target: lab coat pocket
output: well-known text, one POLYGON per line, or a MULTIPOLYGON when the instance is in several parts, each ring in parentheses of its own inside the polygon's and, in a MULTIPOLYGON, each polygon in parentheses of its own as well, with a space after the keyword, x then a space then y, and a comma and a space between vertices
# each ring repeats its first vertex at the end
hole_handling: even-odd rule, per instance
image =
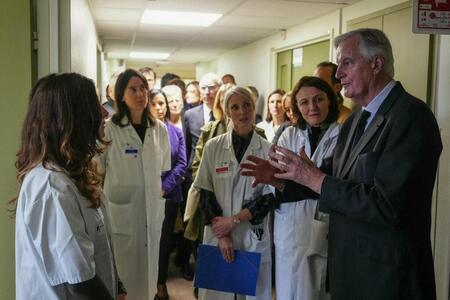
POLYGON ((292 255, 291 251, 298 246, 297 241, 297 237, 295 223, 295 203, 282 203, 280 208, 275 210, 274 225, 274 243, 276 247, 277 252, 282 255, 292 255))
POLYGON ((308 252, 309 255, 318 255, 323 257, 327 257, 328 241, 327 242, 328 228, 328 223, 320 220, 312 219, 311 225, 310 246, 308 252))
POLYGON ((254 252, 261 253, 261 258, 262 262, 271 262, 270 247, 270 240, 268 236, 268 229, 267 231, 268 226, 266 226, 266 221, 261 224, 257 225, 251 225, 249 229, 250 231, 250 245, 246 249, 254 252))
POLYGON ((110 212, 111 220, 111 229, 113 234, 122 235, 127 235, 132 236, 132 227, 130 224, 131 220, 133 220, 132 205, 131 203, 127 204, 119 204, 110 202, 108 207, 110 212))
POLYGON ((313 219, 311 225, 310 246, 307 251, 307 258, 308 268, 313 286, 318 290, 324 289, 326 276, 327 257, 328 249, 327 237, 328 231, 328 223, 320 220, 313 219))

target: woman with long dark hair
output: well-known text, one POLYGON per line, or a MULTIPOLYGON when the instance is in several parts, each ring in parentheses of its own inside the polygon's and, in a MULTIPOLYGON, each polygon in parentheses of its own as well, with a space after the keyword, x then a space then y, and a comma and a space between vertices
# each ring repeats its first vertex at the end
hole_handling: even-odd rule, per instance
POLYGON ((164 124, 150 115, 147 110, 148 98, 148 83, 141 73, 132 69, 128 69, 119 75, 115 87, 115 94, 117 106, 117 111, 110 120, 106 121, 105 134, 105 139, 110 140, 111 144, 99 159, 105 171, 104 191, 107 196, 111 218, 113 237, 113 242, 118 270, 122 280, 127 288, 129 299, 152 299, 156 291, 158 269, 159 243, 165 208, 166 200, 162 197, 161 172, 170 170, 170 148, 167 131, 164 124))
POLYGON ((31 92, 29 106, 22 130, 21 146, 18 152, 16 164, 20 189, 18 196, 11 201, 15 211, 16 221, 16 299, 116 299, 118 292, 124 294, 124 287, 119 287, 109 235, 109 226, 101 189, 101 177, 92 158, 101 153, 103 146, 107 144, 102 138, 102 118, 107 115, 107 111, 102 111, 93 82, 82 75, 72 74, 52 74, 39 80, 31 92))

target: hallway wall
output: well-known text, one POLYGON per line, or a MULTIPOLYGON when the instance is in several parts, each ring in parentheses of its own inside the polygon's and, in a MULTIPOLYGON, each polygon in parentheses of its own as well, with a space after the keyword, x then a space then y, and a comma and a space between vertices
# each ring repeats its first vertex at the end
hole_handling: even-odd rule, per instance
POLYGON ((80 1, 70 1, 70 53, 71 71, 82 74, 93 80, 97 85, 97 56, 98 40, 96 29, 90 8, 86 0, 80 1))
MULTIPOLYGON (((204 72, 214 71, 221 75, 228 73, 233 74, 240 85, 254 85, 259 89, 261 94, 266 95, 275 88, 276 82, 275 74, 276 62, 275 56, 277 52, 300 45, 312 43, 327 38, 333 39, 337 35, 341 33, 341 28, 344 27, 347 21, 359 17, 364 16, 383 9, 394 6, 401 3, 408 2, 404 0, 365 0, 344 8, 311 20, 303 24, 287 29, 285 33, 282 32, 257 41, 243 47, 232 50, 221 55, 215 60, 208 62, 202 62, 197 65, 197 77, 201 77, 204 72), (214 66, 216 69, 208 69, 208 66, 214 66)), ((335 55, 334 49, 330 49, 331 55, 331 61, 335 55)))
POLYGON ((437 291, 438 299, 450 299, 449 295, 450 269, 450 162, 450 88, 450 35, 443 35, 439 37, 437 53, 437 68, 436 73, 437 77, 436 88, 436 117, 441 131, 441 135, 443 142, 443 151, 440 159, 440 163, 437 180, 436 227, 434 248, 435 268, 437 283, 437 291))
POLYGON ((31 46, 30 23, 30 0, 9 0, 2 2, 2 8, 0 12, 0 55, 2 59, 0 77, 0 88, 2 92, 0 104, 0 136, 2 141, 0 149, 0 243, 0 299, 15 299, 14 273, 14 221, 8 216, 6 203, 14 196, 17 190, 14 165, 15 155, 19 145, 21 125, 26 111, 28 93, 31 87, 31 46))

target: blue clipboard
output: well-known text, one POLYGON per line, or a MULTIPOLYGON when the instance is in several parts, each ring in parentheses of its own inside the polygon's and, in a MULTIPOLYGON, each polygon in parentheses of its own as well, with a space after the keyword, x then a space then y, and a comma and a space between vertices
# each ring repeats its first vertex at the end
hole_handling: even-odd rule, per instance
POLYGON ((239 294, 252 296, 256 296, 256 286, 258 278, 261 257, 261 253, 235 250, 235 259, 232 263, 228 263, 224 260, 219 247, 207 245, 200 245, 198 249, 194 286, 200 288, 208 289, 239 294))

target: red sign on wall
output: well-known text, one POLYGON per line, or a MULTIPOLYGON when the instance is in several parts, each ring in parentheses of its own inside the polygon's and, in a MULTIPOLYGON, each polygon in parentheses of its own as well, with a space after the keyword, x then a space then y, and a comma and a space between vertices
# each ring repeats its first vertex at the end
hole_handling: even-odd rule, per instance
POLYGON ((413 32, 421 33, 444 34, 450 34, 450 0, 413 0, 413 32))

